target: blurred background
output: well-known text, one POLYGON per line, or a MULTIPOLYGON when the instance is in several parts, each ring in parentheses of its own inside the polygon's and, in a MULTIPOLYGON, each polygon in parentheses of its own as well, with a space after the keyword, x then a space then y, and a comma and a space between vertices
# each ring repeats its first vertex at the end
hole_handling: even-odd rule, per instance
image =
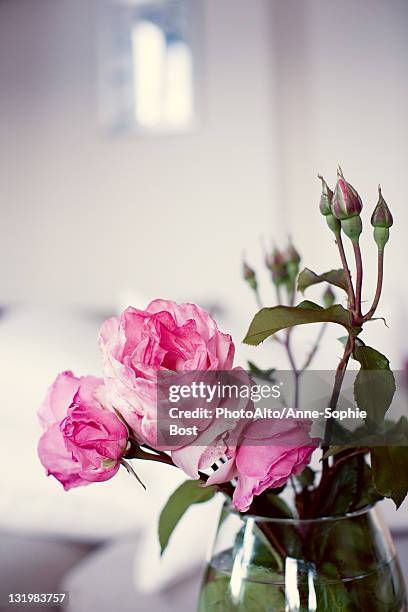
MULTIPOLYGON (((286 365, 275 346, 255 349, 239 345, 257 305, 241 277, 242 254, 259 272, 264 303, 273 303, 273 293, 263 263, 261 243, 284 246, 290 233, 307 266, 319 272, 339 266, 332 237, 318 211, 319 192, 318 171, 333 185, 337 163, 364 199, 367 229, 363 242, 365 262, 364 300, 371 300, 375 287, 376 250, 369 224, 379 181, 395 219, 386 253, 384 296, 379 314, 386 317, 388 328, 380 322, 371 324, 366 340, 386 354, 395 370, 403 368, 408 354, 405 330, 408 305, 406 274, 408 214, 405 190, 408 131, 408 3, 402 0, 181 0, 107 0, 0 0, 0 305, 1 406, 0 519, 0 591, 51 591, 61 588, 71 591, 70 610, 192 609, 195 585, 187 576, 197 570, 211 535, 195 525, 203 520, 200 510, 192 510, 161 563, 155 533, 158 510, 183 476, 160 467, 141 466, 141 476, 148 485, 147 494, 123 473, 109 483, 63 493, 57 481, 46 479, 35 453, 40 430, 35 414, 49 384, 61 369, 98 374, 100 367, 96 336, 102 320, 130 304, 143 308, 153 296, 196 302, 212 311, 222 329, 233 334, 241 364, 249 357, 261 365, 286 365)), ((408 505, 396 512, 386 503, 385 515, 394 532, 403 558, 408 558, 408 505)), ((314 367, 333 368, 338 358, 337 329, 329 332, 314 367)), ((306 351, 314 339, 299 332, 298 349, 306 351)), ((217 516, 217 501, 206 512, 217 516)))

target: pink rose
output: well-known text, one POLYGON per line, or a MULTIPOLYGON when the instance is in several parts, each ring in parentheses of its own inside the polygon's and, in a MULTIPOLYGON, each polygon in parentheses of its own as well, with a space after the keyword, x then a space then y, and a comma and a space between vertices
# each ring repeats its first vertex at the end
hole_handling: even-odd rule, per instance
POLYGON ((39 419, 45 431, 39 442, 38 451, 41 462, 47 471, 47 475, 52 475, 62 483, 65 490, 92 482, 108 480, 118 472, 121 457, 127 444, 127 429, 115 414, 104 408, 101 402, 104 380, 89 376, 76 378, 71 371, 60 373, 51 386, 39 411, 39 419))
POLYGON ((220 332, 215 322, 209 314, 198 306, 193 304, 178 304, 172 301, 156 299, 144 311, 130 307, 125 310, 119 318, 114 317, 105 321, 100 332, 100 343, 103 359, 105 382, 110 403, 121 413, 139 441, 155 446, 157 427, 156 423, 157 405, 157 371, 177 371, 231 369, 235 352, 231 336, 220 332))
POLYGON ((206 485, 224 483, 236 478, 237 482, 233 496, 233 504, 240 512, 248 511, 254 496, 259 495, 267 489, 280 487, 285 484, 291 475, 299 474, 310 461, 312 454, 316 447, 315 441, 309 437, 310 421, 290 420, 282 420, 265 422, 261 420, 255 421, 248 426, 245 430, 239 444, 236 448, 230 448, 227 454, 227 461, 210 476, 206 485))

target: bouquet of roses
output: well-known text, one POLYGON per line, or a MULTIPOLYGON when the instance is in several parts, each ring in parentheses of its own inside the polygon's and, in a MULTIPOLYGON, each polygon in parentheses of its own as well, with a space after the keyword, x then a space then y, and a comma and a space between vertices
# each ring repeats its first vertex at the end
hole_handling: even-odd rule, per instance
MULTIPOLYGON (((300 271, 300 257, 292 244, 283 252, 275 248, 264 256, 276 294, 276 304, 268 308, 262 305, 256 273, 244 262, 243 275, 261 308, 252 321, 243 342, 256 346, 270 338, 279 345, 289 358, 293 383, 291 399, 281 399, 281 407, 301 407, 301 382, 319 348, 326 326, 331 323, 343 327, 343 353, 335 373, 324 430, 317 434, 312 420, 296 413, 288 418, 247 418, 254 401, 249 393, 233 400, 222 396, 212 400, 203 418, 195 418, 193 427, 185 428, 187 435, 162 435, 169 423, 162 410, 162 385, 172 386, 177 379, 190 385, 199 378, 219 386, 225 372, 251 390, 256 380, 271 388, 277 381, 275 369, 262 370, 250 361, 246 371, 234 362, 234 343, 230 335, 221 332, 211 315, 195 304, 156 299, 143 311, 129 306, 121 315, 104 321, 99 336, 103 370, 102 377, 76 376, 69 370, 57 375, 38 414, 44 429, 37 452, 43 465, 66 489, 111 479, 122 465, 140 481, 137 471, 137 461, 158 461, 183 470, 189 479, 172 495, 160 518, 159 535, 162 552, 166 547, 175 525, 191 504, 205 502, 221 491, 227 498, 230 510, 248 516, 307 521, 353 513, 384 497, 391 497, 399 507, 408 492, 408 423, 404 415, 396 424, 385 417, 395 394, 395 379, 386 357, 360 339, 365 324, 374 319, 382 289, 384 252, 393 218, 381 193, 371 218, 378 255, 378 282, 373 302, 364 314, 362 307, 363 266, 360 245, 362 201, 356 190, 345 180, 340 168, 334 194, 323 178, 320 208, 334 237, 342 268, 318 274, 307 268, 300 271), (357 430, 350 433, 335 417, 348 363, 352 358, 361 365, 354 384, 354 398, 364 418, 357 430), (296 325, 321 324, 311 351, 300 359, 293 347, 292 335, 296 325), (298 301, 298 295, 320 282, 326 285, 321 305, 308 300, 298 301), (355 262, 355 280, 351 274, 343 238, 350 240, 355 262), (321 473, 308 465, 321 448, 321 473), (233 418, 215 418, 216 411, 230 406, 233 418), (288 486, 292 489, 293 505, 286 503, 288 486), (333 288, 343 296, 338 304, 333 288)), ((269 528, 266 521, 256 527, 265 547, 263 565, 272 571, 282 570, 282 559, 301 555, 318 573, 331 572, 334 581, 342 577, 338 562, 329 561, 328 533, 318 552, 309 548, 311 532, 291 527, 291 535, 269 528), (295 533, 300 548, 296 554, 290 546, 295 533)), ((212 600, 203 599, 202 610, 219 609, 281 609, 265 603, 251 607, 247 602, 240 608, 226 598, 226 591, 212 600)), ((204 401, 201 395, 191 404, 191 395, 179 396, 180 406, 198 410, 204 401)), ((350 602, 344 607, 300 607, 292 609, 354 609, 350 602)))

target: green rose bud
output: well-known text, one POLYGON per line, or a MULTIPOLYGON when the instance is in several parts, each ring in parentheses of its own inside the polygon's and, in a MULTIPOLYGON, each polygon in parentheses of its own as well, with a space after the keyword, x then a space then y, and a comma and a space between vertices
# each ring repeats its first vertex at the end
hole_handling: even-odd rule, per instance
POLYGON ((325 216, 327 224, 333 233, 337 236, 339 235, 341 228, 341 224, 339 220, 332 214, 331 206, 333 195, 332 191, 327 184, 322 175, 318 175, 318 177, 322 183, 322 192, 320 202, 320 212, 325 216))
POLYGON ((393 217, 382 195, 381 188, 379 185, 378 189, 379 193, 379 198, 371 218, 371 223, 374 228, 374 239, 380 251, 382 251, 389 239, 389 229, 393 224, 393 217))
POLYGON ((292 263, 299 264, 301 260, 301 258, 299 254, 291 242, 289 245, 286 251, 286 259, 288 263, 292 263))
POLYGON ((322 175, 318 175, 318 177, 322 183, 322 192, 320 202, 320 210, 321 214, 325 216, 331 213, 331 204, 333 195, 333 191, 329 187, 324 179, 322 175))
POLYGON ((286 259, 287 269, 289 280, 293 282, 297 277, 299 273, 299 265, 301 258, 298 252, 295 248, 291 242, 290 242, 288 247, 286 251, 286 259))
POLYGON ((275 247, 271 255, 266 255, 265 259, 265 263, 267 267, 271 272, 273 282, 275 286, 279 286, 285 283, 289 280, 286 257, 275 247))
POLYGON ((256 291, 258 286, 255 272, 244 260, 243 263, 243 277, 244 279, 248 284, 252 290, 256 291))
POLYGON ((331 209, 333 214, 341 223, 341 228, 344 232, 351 240, 352 242, 357 243, 362 230, 362 224, 360 216, 362 208, 362 201, 359 195, 353 186, 345 180, 340 167, 338 173, 338 178, 332 200, 331 209))
POLYGON ((374 238, 375 241, 379 250, 379 251, 383 251, 389 239, 389 229, 387 228, 379 228, 375 227, 373 232, 374 238))
POLYGON ((393 218, 391 213, 382 195, 380 184, 378 190, 379 194, 379 198, 376 206, 373 212, 371 219, 371 223, 373 227, 382 228, 390 228, 393 224, 393 218))
POLYGON ((350 238, 352 242, 358 242, 359 237, 362 231, 362 223, 361 219, 359 215, 346 219, 341 220, 341 227, 345 234, 350 238))
POLYGON ((328 226, 337 237, 340 233, 341 229, 341 223, 333 214, 330 214, 326 215, 326 221, 328 226))
POLYGON ((329 284, 323 294, 323 303, 325 308, 329 308, 330 307, 334 304, 336 295, 329 284))

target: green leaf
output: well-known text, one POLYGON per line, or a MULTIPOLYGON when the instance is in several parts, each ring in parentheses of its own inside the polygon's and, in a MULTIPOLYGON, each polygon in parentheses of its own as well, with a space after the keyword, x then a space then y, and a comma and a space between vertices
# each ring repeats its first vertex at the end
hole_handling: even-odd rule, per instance
MULTIPOLYGON (((282 571, 284 562, 279 553, 269 539, 265 535, 259 525, 255 523, 254 526, 253 532, 255 539, 253 546, 253 551, 251 557, 251 563, 254 564, 250 571, 252 579, 253 570, 259 565, 270 573, 272 567, 278 571, 282 571)), ((241 547, 243 544, 243 537, 241 541, 241 547)))
POLYGON ((316 311, 323 309, 323 307, 316 303, 309 300, 303 300, 303 301, 299 303, 296 307, 297 308, 305 308, 309 309, 318 310, 316 311))
POLYGON ((406 417, 402 416, 397 422, 387 419, 384 422, 385 426, 382 431, 384 436, 384 444, 396 446, 408 446, 408 421, 406 417))
MULTIPOLYGON (((378 494, 373 490, 371 473, 370 468, 361 457, 351 457, 346 461, 336 465, 323 481, 324 485, 317 513, 321 516, 338 516, 359 508, 378 499, 378 494)), ((336 560, 341 565, 344 561, 344 550, 356 552, 357 542, 353 549, 352 543, 357 537, 356 533, 350 534, 350 530, 353 530, 353 522, 335 522, 327 521, 326 525, 317 523, 311 528, 306 545, 311 559, 316 560, 336 560), (351 542, 346 542, 347 536, 351 542), (337 537, 341 538, 338 542, 337 537)), ((365 543, 360 550, 365 551, 365 543)), ((349 565, 353 562, 352 559, 348 561, 349 565)))
POLYGON ((397 508, 401 505, 406 496, 408 489, 408 446, 378 446, 371 449, 371 461, 374 486, 382 496, 393 499, 397 508))
POLYGON ((275 494, 270 491, 272 490, 266 490, 260 497, 266 502, 267 506, 266 505, 267 516, 271 518, 293 518, 293 513, 288 505, 280 496, 275 494))
POLYGON ((270 382, 275 382, 274 374, 277 368, 274 368, 263 370, 256 366, 252 361, 248 360, 247 363, 248 367, 248 371, 256 378, 270 382))
POLYGON ((347 450, 351 448, 356 448, 352 445, 333 445, 328 448, 324 453, 321 458, 321 460, 334 456, 345 450, 347 450))
POLYGON ((379 499, 377 492, 373 490, 372 483, 373 478, 371 469, 367 464, 362 454, 358 456, 351 456, 344 461, 336 467, 326 482, 325 491, 319 511, 319 515, 335 516, 361 507, 379 499))
MULTIPOLYGON (((282 523, 270 524, 266 521, 265 523, 257 522, 257 535, 262 528, 271 542, 270 546, 274 546, 274 541, 278 542, 288 555, 296 557, 301 554, 302 544, 299 534, 295 525, 282 523)), ((294 515, 287 503, 278 495, 274 494, 269 491, 264 493, 256 499, 263 502, 260 508, 263 514, 269 518, 286 519, 293 519, 294 515)), ((257 507, 255 506, 254 511, 257 512, 257 507)))
MULTIPOLYGON (((268 571, 282 571, 284 562, 280 554, 276 548, 276 541, 272 542, 269 531, 269 526, 266 524, 255 522, 251 528, 253 537, 251 548, 251 567, 248 567, 247 577, 248 579, 257 565, 267 568, 268 571), (268 535, 266 535, 265 531, 268 531, 268 535)), ((244 544, 244 540, 246 528, 246 524, 244 524, 235 536, 234 547, 231 552, 233 559, 237 556, 241 555, 244 544)))
MULTIPOLYGON (((146 490, 146 486, 137 474, 133 468, 129 461, 122 459, 120 462, 125 468, 129 474, 133 476, 139 483, 143 488, 145 490, 146 490)), ((111 460, 105 460, 103 463, 104 467, 107 467, 107 462, 111 460)))
POLYGON ((354 510, 360 508, 373 504, 383 499, 383 495, 380 494, 375 487, 373 481, 373 472, 371 467, 365 463, 364 466, 364 470, 362 476, 361 490, 361 494, 360 498, 357 503, 353 508, 354 510))
POLYGON ((351 323, 349 312, 339 304, 326 309, 312 302, 304 301, 295 307, 285 306, 277 306, 269 308, 263 308, 256 314, 251 323, 248 331, 244 339, 244 343, 251 345, 257 345, 280 330, 299 325, 311 323, 328 322, 336 323, 346 328, 349 333, 356 335, 361 332, 361 328, 354 328, 351 323))
MULTIPOLYGON (((345 347, 347 343, 348 339, 348 336, 342 336, 336 339, 345 347)), ((364 342, 359 338, 355 338, 355 346, 364 346, 364 342)))
POLYGON ((351 604, 350 597, 345 584, 341 581, 341 577, 337 568, 333 563, 327 561, 321 564, 320 571, 324 575, 317 581, 316 588, 316 593, 318 606, 318 610, 324 612, 343 612, 351 609, 351 604), (327 575, 327 580, 324 579, 327 575))
POLYGON ((378 424, 383 422, 386 413, 391 404, 396 388, 394 375, 389 366, 389 360, 382 354, 371 347, 364 345, 360 342, 355 348, 353 358, 360 362, 361 366, 360 370, 356 377, 354 385, 354 397, 359 409, 367 412, 366 424, 378 424))
POLYGON ((204 585, 201 590, 199 602, 198 612, 223 612, 228 609, 230 598, 230 579, 227 575, 211 580, 204 585))
POLYGON ((353 503, 357 489, 358 469, 358 463, 355 457, 343 463, 336 469, 335 473, 326 486, 326 494, 319 509, 320 516, 335 516, 349 511, 353 503))
POLYGON ((306 466, 300 474, 296 476, 296 478, 301 485, 303 487, 307 487, 313 485, 315 477, 315 472, 310 467, 306 466))
POLYGON ((355 360, 359 361, 362 368, 366 369, 389 370, 389 360, 382 354, 378 351, 362 343, 361 339, 360 342, 356 344, 353 356, 355 360))
POLYGON ((348 292, 346 277, 343 269, 331 270, 320 275, 307 268, 305 268, 299 275, 297 285, 298 290, 303 293, 309 287, 324 282, 326 282, 338 287, 348 292))
POLYGON ((221 576, 206 583, 202 589, 200 596, 198 612, 232 612, 232 610, 240 610, 250 612, 271 612, 285 609, 285 597, 282 589, 273 583, 268 573, 267 576, 261 575, 258 580, 251 581, 243 580, 239 593, 231 594, 231 582, 230 577, 221 576))
MULTIPOLYGON (((268 583, 267 579, 264 576, 265 583, 255 581, 246 583, 242 599, 241 609, 250 612, 272 612, 285 609, 285 596, 281 589, 275 584, 268 583)), ((232 607, 226 610, 232 610, 235 608, 232 607)))
POLYGON ((205 502, 212 498, 216 492, 216 488, 213 486, 204 487, 202 480, 187 480, 177 488, 168 500, 160 515, 159 524, 159 539, 162 555, 166 548, 172 533, 181 518, 191 505, 205 502))

